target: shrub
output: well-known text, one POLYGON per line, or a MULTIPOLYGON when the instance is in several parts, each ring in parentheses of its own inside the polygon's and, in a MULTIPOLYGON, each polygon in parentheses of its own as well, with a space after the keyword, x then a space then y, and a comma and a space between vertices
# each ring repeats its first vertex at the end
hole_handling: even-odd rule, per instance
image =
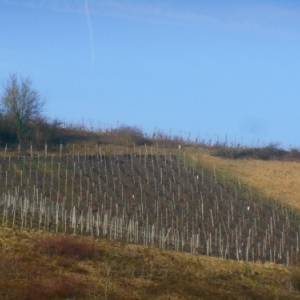
POLYGON ((228 158, 234 159, 247 158, 251 158, 263 160, 273 160, 271 159, 280 160, 284 160, 288 157, 289 153, 289 152, 283 149, 278 148, 278 146, 274 144, 270 144, 269 146, 261 148, 233 148, 222 146, 217 146, 213 151, 213 155, 228 158))
POLYGON ((151 141, 145 137, 142 131, 142 130, 137 127, 127 126, 120 126, 120 127, 116 129, 112 129, 112 130, 104 134, 104 142, 107 138, 107 141, 112 142, 115 144, 120 145, 130 145, 134 144, 137 146, 146 144, 149 145, 151 144, 151 141))
POLYGON ((0 118, 0 144, 1 146, 5 146, 5 144, 17 144, 18 142, 17 136, 14 130, 13 131, 13 126, 12 121, 8 118, 1 115, 0 118))
POLYGON ((46 254, 51 256, 54 255, 61 256, 66 258, 70 258, 82 260, 87 260, 95 258, 96 252, 95 243, 89 239, 72 237, 73 236, 63 235, 65 236, 53 237, 47 237, 42 239, 37 242, 37 248, 40 253, 46 254))

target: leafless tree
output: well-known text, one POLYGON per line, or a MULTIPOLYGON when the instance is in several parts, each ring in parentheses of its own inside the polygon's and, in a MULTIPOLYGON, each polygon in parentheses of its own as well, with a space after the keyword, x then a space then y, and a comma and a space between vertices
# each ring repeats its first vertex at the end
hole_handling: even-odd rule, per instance
POLYGON ((44 109, 46 103, 46 99, 42 98, 38 92, 32 88, 32 80, 28 77, 24 78, 24 77, 17 78, 19 77, 15 74, 11 74, 4 87, 4 91, 2 97, 2 111, 3 115, 9 118, 13 122, 16 132, 19 143, 23 143, 26 133, 26 129, 29 123, 40 117, 44 109))

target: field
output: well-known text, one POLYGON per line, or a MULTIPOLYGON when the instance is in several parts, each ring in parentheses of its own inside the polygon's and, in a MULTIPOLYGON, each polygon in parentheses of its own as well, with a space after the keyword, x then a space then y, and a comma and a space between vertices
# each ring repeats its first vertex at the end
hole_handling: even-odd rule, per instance
POLYGON ((300 215, 297 204, 296 190, 292 188, 298 173, 298 163, 273 160, 265 161, 251 158, 241 159, 229 159, 214 155, 214 149, 208 146, 183 143, 178 149, 178 141, 156 141, 139 146, 135 144, 79 143, 61 145, 56 148, 4 148, 0 153, 1 205, 3 258, 2 269, 9 265, 20 266, 20 278, 10 274, 1 289, 8 299, 123 299, 145 299, 144 294, 150 299, 210 299, 215 296, 224 299, 268 299, 281 298, 296 299, 300 297, 299 246, 300 215), (43 290, 46 285, 50 290, 39 296, 30 289, 43 290), (17 283, 18 288, 10 291, 7 287, 17 283), (56 282, 63 275, 62 286, 56 282), (38 263, 31 269, 34 259, 38 263), (64 294, 63 289, 71 294, 64 294))
POLYGON ((300 281, 300 272, 298 268, 272 264, 249 263, 164 250, 156 248, 111 241, 107 239, 95 239, 61 234, 45 233, 39 231, 26 229, 8 228, 3 227, 0 232, 2 254, 0 260, 1 269, 0 292, 1 299, 150 299, 299 299, 300 281))
POLYGON ((300 178, 300 165, 298 161, 261 160, 257 159, 226 159, 209 154, 212 152, 203 150, 194 154, 194 158, 203 162, 212 168, 214 166, 218 170, 234 177, 254 188, 257 188, 267 196, 291 205, 296 208, 300 209, 300 199, 299 201, 300 186, 298 183, 298 178, 300 178))

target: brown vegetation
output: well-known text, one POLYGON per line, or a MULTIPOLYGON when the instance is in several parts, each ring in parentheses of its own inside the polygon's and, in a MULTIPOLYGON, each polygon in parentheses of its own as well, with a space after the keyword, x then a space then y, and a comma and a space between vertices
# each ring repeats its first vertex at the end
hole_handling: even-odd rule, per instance
POLYGON ((0 233, 3 252, 0 262, 2 270, 10 269, 1 275, 0 296, 4 299, 207 299, 215 298, 230 299, 299 299, 300 282, 299 261, 299 215, 297 211, 297 190, 296 179, 300 174, 298 163, 286 161, 297 158, 298 153, 276 151, 272 149, 243 150, 187 144, 179 140, 156 140, 145 137, 137 128, 123 127, 105 132, 91 133, 77 129, 68 130, 57 125, 68 144, 61 142, 54 146, 42 145, 27 147, 3 148, 0 157, 0 176, 2 181, 1 216, 3 226, 15 226, 14 230, 3 227, 0 233), (93 235, 96 239, 67 235, 67 234, 93 235), (293 265, 289 267, 267 263, 268 261, 293 265), (186 251, 207 256, 185 254, 180 251, 186 251), (38 229, 49 232, 33 231, 27 228, 38 229), (178 252, 168 251, 161 249, 176 249, 178 252), (129 243, 149 245, 143 247, 129 243), (283 195, 281 202, 276 200, 283 195))
POLYGON ((248 158, 230 159, 213 155, 210 150, 203 148, 199 151, 195 149, 188 151, 194 159, 202 163, 211 169, 215 168, 221 176, 233 178, 249 186, 258 190, 267 197, 275 199, 280 203, 286 203, 296 208, 300 209, 300 203, 299 199, 300 191, 300 185, 298 184, 300 176, 300 164, 297 157, 298 151, 296 150, 289 152, 284 161, 282 159, 264 160, 252 158, 248 158))
POLYGON ((81 239, 77 239, 67 235, 62 235, 60 236, 48 236, 45 238, 39 240, 37 244, 37 251, 43 254, 46 254, 52 256, 61 256, 68 259, 76 259, 83 260, 94 259, 96 251, 95 250, 95 243, 93 240, 81 239))
POLYGON ((300 270, 295 267, 285 267, 273 264, 249 263, 237 262, 215 258, 188 254, 116 242, 111 242, 105 239, 92 240, 94 239, 73 236, 57 235, 30 230, 22 230, 12 229, 1 227, 0 236, 2 245, 0 285, 0 293, 1 299, 96 299, 210 299, 214 298, 225 299, 299 299, 300 270), (85 244, 88 256, 83 255, 85 244), (69 249, 74 246, 73 250, 69 249))
MULTIPOLYGON (((45 231, 60 232, 85 235, 104 236, 133 243, 200 254, 247 261, 266 261, 288 264, 293 264, 300 250, 299 237, 299 214, 287 206, 262 196, 256 191, 234 179, 229 179, 219 175, 216 170, 209 170, 204 163, 199 164, 192 161, 186 153, 189 149, 163 149, 146 145, 139 147, 135 145, 130 147, 109 145, 105 147, 95 144, 90 144, 80 149, 61 145, 55 152, 48 151, 47 147, 41 152, 30 149, 25 150, 18 148, 14 153, 5 148, 0 158, 0 176, 3 180, 1 206, 2 224, 41 229, 45 231)), ((59 251, 60 243, 54 248, 46 251, 59 251)))
POLYGON ((257 148, 247 147, 241 147, 243 148, 235 147, 237 148, 222 146, 218 146, 213 147, 211 152, 213 156, 215 156, 232 159, 244 159, 249 158, 261 160, 268 160, 291 161, 300 161, 300 154, 299 150, 294 148, 289 151, 280 148, 276 145, 271 144, 271 145, 264 147, 257 148))

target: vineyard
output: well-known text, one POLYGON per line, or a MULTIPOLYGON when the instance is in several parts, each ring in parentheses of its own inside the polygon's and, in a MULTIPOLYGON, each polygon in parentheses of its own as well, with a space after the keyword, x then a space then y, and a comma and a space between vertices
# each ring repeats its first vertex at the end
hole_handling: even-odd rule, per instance
POLYGON ((194 161, 181 149, 144 146, 125 147, 106 145, 91 144, 83 146, 73 145, 61 146, 55 151, 49 151, 46 144, 44 149, 37 151, 31 147, 25 150, 3 148, 0 155, 1 205, 2 224, 9 227, 32 228, 45 231, 66 233, 99 237, 162 248, 224 258, 253 262, 260 261, 292 265, 299 262, 299 249, 300 217, 298 212, 278 201, 261 197, 258 193, 242 183, 217 174, 216 170, 210 170, 204 167, 200 161, 194 161))

